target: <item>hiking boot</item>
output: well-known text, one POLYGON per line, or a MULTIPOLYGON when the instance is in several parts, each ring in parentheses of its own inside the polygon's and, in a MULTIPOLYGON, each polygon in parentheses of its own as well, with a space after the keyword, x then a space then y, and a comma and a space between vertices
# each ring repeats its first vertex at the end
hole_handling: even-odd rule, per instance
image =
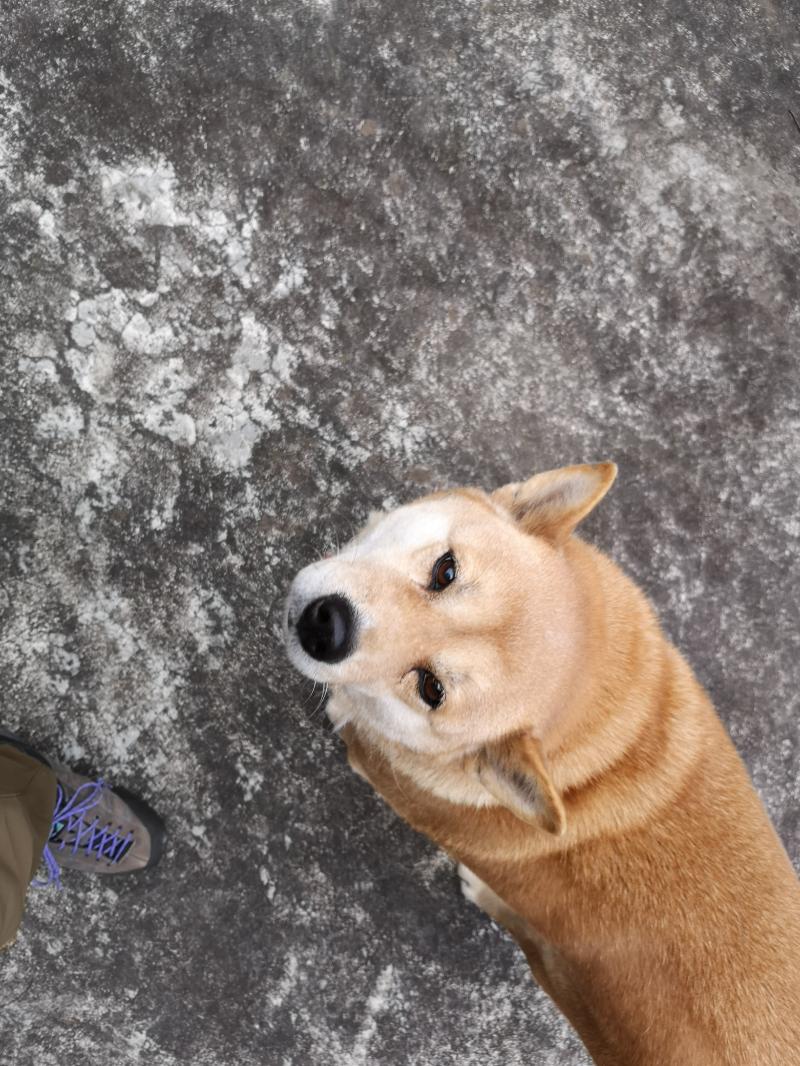
POLYGON ((34 884, 60 883, 60 867, 98 874, 121 874, 139 872, 156 866, 162 854, 165 832, 162 820, 144 801, 121 787, 112 788, 102 780, 94 780, 80 775, 65 767, 51 763, 32 747, 0 728, 0 743, 9 743, 52 768, 57 780, 56 802, 50 835, 43 854, 48 873, 47 881, 34 884))
POLYGON ((157 865, 163 851, 164 831, 163 822, 145 802, 121 787, 112 788, 100 780, 93 781, 56 764, 53 768, 57 778, 57 796, 50 837, 44 851, 44 859, 50 873, 49 880, 59 881, 58 867, 99 874, 123 874, 143 871, 157 865))

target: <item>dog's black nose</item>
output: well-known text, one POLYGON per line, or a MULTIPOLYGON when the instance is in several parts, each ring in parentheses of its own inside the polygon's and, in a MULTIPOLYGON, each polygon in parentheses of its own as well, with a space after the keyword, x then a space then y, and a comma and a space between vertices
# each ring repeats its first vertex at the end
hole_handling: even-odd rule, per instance
POLYGON ((316 599, 306 606, 297 622, 297 635, 303 650, 314 659, 328 663, 335 663, 345 659, 352 649, 354 630, 354 612, 348 601, 340 595, 331 595, 316 599))

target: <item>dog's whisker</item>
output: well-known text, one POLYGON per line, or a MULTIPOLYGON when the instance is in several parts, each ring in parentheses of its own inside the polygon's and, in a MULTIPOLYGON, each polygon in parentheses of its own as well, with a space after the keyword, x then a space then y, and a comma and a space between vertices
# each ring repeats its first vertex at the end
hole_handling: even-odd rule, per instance
POLYGON ((328 694, 329 688, 328 683, 323 683, 321 695, 318 703, 311 717, 314 718, 322 711, 328 694))
POLYGON ((314 696, 316 691, 317 686, 317 682, 313 680, 311 689, 305 698, 301 707, 305 708, 314 696))

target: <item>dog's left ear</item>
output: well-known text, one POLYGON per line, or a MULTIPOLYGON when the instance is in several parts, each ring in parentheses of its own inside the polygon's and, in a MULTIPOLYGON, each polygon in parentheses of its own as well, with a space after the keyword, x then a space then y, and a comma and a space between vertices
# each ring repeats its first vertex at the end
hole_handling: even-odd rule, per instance
POLYGON ((557 545, 563 543, 571 534, 580 521, 598 504, 616 479, 617 467, 612 461, 597 464, 575 465, 541 473, 524 482, 505 485, 492 494, 492 500, 511 513, 515 520, 526 532, 542 536, 557 545))
POLYGON ((476 758, 476 768, 480 782, 495 799, 522 820, 542 828, 555 835, 562 835, 566 830, 566 813, 562 799, 550 776, 538 741, 529 733, 521 733, 486 745, 476 758))

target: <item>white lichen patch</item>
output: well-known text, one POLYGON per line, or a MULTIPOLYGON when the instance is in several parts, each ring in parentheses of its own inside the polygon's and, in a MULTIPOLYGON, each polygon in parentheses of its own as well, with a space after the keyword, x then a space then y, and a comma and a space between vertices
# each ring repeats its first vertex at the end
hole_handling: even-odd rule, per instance
POLYGON ((239 754, 235 761, 235 766, 237 777, 237 784, 241 790, 244 801, 248 804, 262 790, 265 780, 263 765, 263 757, 258 745, 246 738, 239 738, 237 745, 239 754))
POLYGON ((110 166, 102 169, 100 173, 101 190, 104 201, 110 207, 118 206, 129 226, 134 229, 144 226, 158 226, 173 227, 186 224, 187 218, 176 205, 176 179, 173 166, 162 158, 151 161, 131 161, 123 166, 110 166))
POLYGON ((65 311, 65 318, 70 324, 70 334, 73 344, 65 353, 65 360, 74 375, 77 385, 92 398, 109 402, 116 398, 119 381, 118 374, 121 359, 119 337, 131 315, 127 294, 117 289, 80 299, 77 293, 72 294, 75 301, 65 311))
POLYGON ((245 316, 242 323, 242 339, 232 354, 232 363, 213 405, 198 418, 198 436, 218 464, 224 468, 246 471, 254 448, 265 430, 277 430, 280 425, 279 412, 273 407, 273 395, 278 380, 289 381, 298 358, 294 349, 257 323, 252 316, 245 316))
POLYGON ((202 590, 193 588, 186 595, 181 616, 181 627, 193 640, 197 652, 205 661, 206 669, 218 669, 221 664, 217 654, 229 645, 233 639, 235 616, 231 607, 225 601, 217 590, 202 590))
POLYGON ((283 260, 282 265, 282 271, 271 292, 272 299, 282 300, 303 286, 307 275, 305 267, 300 263, 293 263, 283 260))
POLYGON ((127 322, 121 333, 121 339, 124 346, 135 355, 146 356, 163 355, 175 347, 178 341, 170 325, 162 325, 154 328, 142 313, 136 312, 127 322))
POLYGON ((353 1066, 366 1066, 371 1061, 370 1048, 377 1031, 381 1016, 391 1009, 396 983, 395 971, 393 965, 387 965, 381 970, 371 994, 366 1002, 364 1016, 349 1059, 353 1066))
POLYGON ((254 768, 247 768, 241 759, 235 763, 235 767, 237 774, 237 781, 242 791, 244 802, 250 802, 263 786, 264 782, 264 775, 262 771, 254 768))
POLYGON ((54 406, 46 410, 39 419, 36 426, 37 434, 57 441, 74 440, 80 436, 84 428, 84 417, 82 411, 76 404, 66 403, 58 407, 54 406))
POLYGON ((179 409, 186 404, 187 392, 193 385, 193 379, 185 372, 183 358, 173 357, 163 362, 156 363, 143 383, 143 393, 146 398, 146 405, 138 418, 143 426, 152 432, 162 436, 173 442, 190 446, 194 444, 197 436, 195 422, 191 414, 179 409))
POLYGON ((246 313, 241 316, 241 341, 232 354, 232 363, 234 368, 263 373, 267 370, 270 364, 271 335, 268 329, 257 321, 253 314, 246 313))

